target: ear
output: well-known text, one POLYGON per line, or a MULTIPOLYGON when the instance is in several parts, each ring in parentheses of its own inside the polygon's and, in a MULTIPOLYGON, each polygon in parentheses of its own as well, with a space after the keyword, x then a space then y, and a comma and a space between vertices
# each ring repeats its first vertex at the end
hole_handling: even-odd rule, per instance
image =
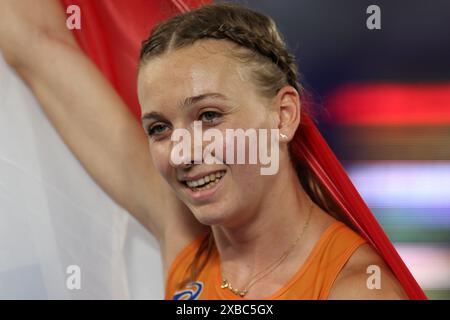
POLYGON ((286 86, 279 90, 273 102, 274 102, 274 106, 278 116, 278 128, 280 132, 280 142, 287 142, 291 141, 300 123, 301 117, 301 104, 299 95, 297 91, 294 87, 290 86, 286 86))

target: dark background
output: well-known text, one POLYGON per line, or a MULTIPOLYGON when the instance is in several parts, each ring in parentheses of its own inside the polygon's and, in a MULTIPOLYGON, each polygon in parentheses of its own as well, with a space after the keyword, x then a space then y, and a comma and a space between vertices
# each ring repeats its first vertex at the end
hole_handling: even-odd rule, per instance
POLYGON ((408 1, 390 0, 385 1, 349 0, 238 0, 233 2, 240 3, 267 14, 272 17, 285 37, 289 47, 298 59, 299 70, 307 87, 320 97, 338 85, 349 82, 388 80, 410 82, 424 82, 450 80, 450 0, 412 0, 408 1), (365 22, 369 16, 366 12, 367 7, 374 4, 381 8, 381 30, 368 30, 365 22))

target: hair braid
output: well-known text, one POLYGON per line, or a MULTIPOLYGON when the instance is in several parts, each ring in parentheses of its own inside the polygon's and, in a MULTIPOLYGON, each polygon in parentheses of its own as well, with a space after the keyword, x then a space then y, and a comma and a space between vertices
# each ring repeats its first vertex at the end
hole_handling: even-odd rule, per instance
POLYGON ((257 52, 263 56, 268 58, 279 67, 282 72, 286 75, 286 79, 288 83, 299 91, 300 87, 298 80, 297 68, 295 62, 295 57, 284 49, 284 42, 282 47, 267 38, 267 35, 258 35, 258 34, 240 26, 230 26, 225 24, 221 24, 218 26, 213 26, 204 30, 200 33, 199 38, 227 39, 239 45, 257 52))

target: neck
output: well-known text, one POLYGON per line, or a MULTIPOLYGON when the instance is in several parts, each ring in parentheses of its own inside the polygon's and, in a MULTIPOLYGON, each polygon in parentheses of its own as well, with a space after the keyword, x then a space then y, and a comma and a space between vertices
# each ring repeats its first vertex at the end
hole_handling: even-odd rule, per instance
MULTIPOLYGON (((274 261, 279 258, 282 253, 294 243, 306 221, 309 212, 311 201, 298 180, 296 172, 292 165, 288 163, 287 168, 281 168, 271 188, 261 202, 252 214, 248 214, 249 218, 237 225, 229 226, 216 226, 212 227, 217 248, 220 255, 221 265, 226 275, 243 281, 252 275, 263 270, 274 261)), ((301 245, 301 241, 296 245, 301 245)))

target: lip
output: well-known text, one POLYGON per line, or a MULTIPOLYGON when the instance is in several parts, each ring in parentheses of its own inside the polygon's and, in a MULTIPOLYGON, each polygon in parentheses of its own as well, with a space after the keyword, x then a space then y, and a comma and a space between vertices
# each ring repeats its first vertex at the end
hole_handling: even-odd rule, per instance
POLYGON ((184 177, 178 181, 182 182, 189 181, 194 181, 214 173, 214 174, 218 172, 225 171, 226 171, 225 169, 222 169, 218 170, 212 171, 208 173, 200 173, 194 176, 188 177, 184 177))
MULTIPOLYGON (((219 182, 212 187, 208 189, 196 191, 193 190, 189 187, 183 182, 180 182, 186 192, 190 198, 196 202, 205 202, 212 199, 218 192, 222 187, 224 183, 224 179, 226 178, 228 172, 226 169, 225 173, 219 181, 219 182)), ((214 172, 223 171, 224 171, 225 170, 219 170, 217 171, 214 172)), ((203 176, 201 175, 200 174, 199 178, 203 176)))

